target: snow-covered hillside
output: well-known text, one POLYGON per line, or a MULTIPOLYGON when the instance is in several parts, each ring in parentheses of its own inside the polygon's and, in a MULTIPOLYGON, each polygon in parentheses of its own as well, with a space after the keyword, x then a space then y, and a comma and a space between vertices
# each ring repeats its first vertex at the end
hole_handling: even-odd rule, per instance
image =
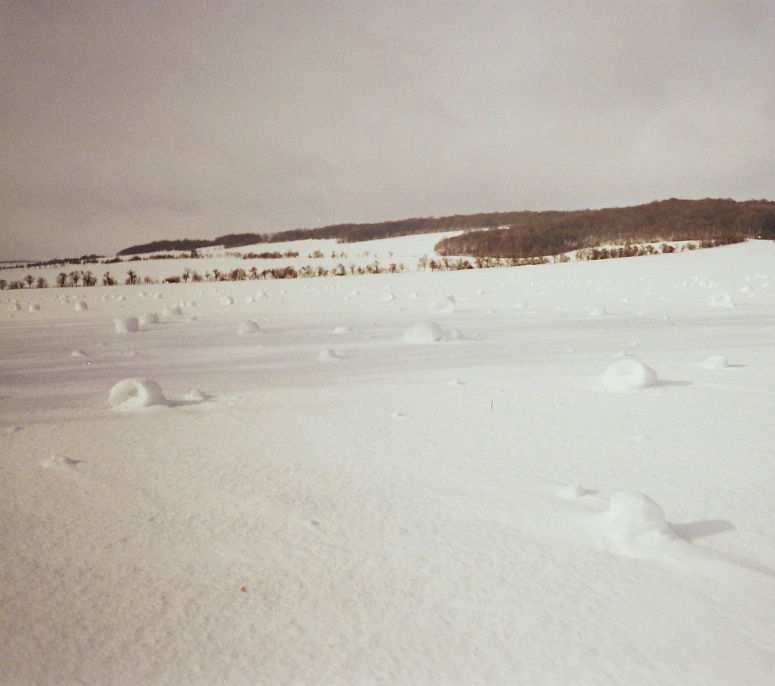
POLYGON ((141 282, 146 278, 160 282, 169 277, 180 276, 186 270, 196 271, 200 276, 213 275, 216 270, 225 274, 239 268, 246 270, 254 268, 258 271, 289 266, 298 269, 305 266, 332 270, 341 264, 348 268, 352 265, 364 267, 378 261, 385 270, 391 263, 403 265, 402 271, 416 271, 420 257, 435 257, 434 247, 440 240, 460 232, 421 234, 352 243, 340 243, 335 240, 318 239, 258 244, 225 249, 221 247, 199 249, 200 258, 190 259, 182 251, 166 251, 143 254, 137 261, 125 256, 117 263, 105 263, 101 261, 79 265, 57 265, 27 269, 26 265, 0 270, 0 278, 8 282, 21 280, 28 275, 45 278, 49 286, 55 286, 58 273, 68 273, 72 270, 91 271, 101 284, 103 275, 107 272, 119 283, 124 283, 130 269, 141 282), (245 259, 241 255, 268 253, 299 253, 296 257, 245 259), (152 259, 161 255, 176 255, 177 259, 152 259))
MULTIPOLYGON (((769 423, 775 392, 775 244, 752 242, 715 249, 649 257, 516 268, 294 280, 0 291, 0 634, 0 684, 639 684, 682 685, 775 684, 775 437, 769 423)), ((335 247, 355 255, 369 249, 355 244, 335 247)), ((136 271, 164 266, 152 261, 132 263, 136 271)))

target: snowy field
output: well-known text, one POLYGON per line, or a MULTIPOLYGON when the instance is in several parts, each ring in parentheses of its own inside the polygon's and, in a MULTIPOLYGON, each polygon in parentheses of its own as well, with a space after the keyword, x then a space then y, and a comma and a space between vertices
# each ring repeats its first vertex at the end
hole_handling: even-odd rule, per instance
POLYGON ((751 242, 714 249, 650 257, 503 269, 294 280, 4 291, 0 294, 0 684, 435 684, 556 684, 768 685, 775 679, 775 366, 775 244, 751 242))

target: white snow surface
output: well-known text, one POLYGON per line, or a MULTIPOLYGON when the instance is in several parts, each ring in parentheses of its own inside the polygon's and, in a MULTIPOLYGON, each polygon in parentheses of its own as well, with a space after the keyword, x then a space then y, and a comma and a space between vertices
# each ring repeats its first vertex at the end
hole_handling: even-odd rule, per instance
POLYGON ((113 320, 131 314, 141 286, 0 291, 0 684, 546 684, 775 685, 775 438, 770 419, 775 397, 775 289, 765 287, 775 252, 769 241, 639 258, 500 269, 261 282, 267 298, 246 302, 258 290, 255 282, 154 285, 167 303, 196 301, 196 318, 171 317, 128 336, 115 335, 113 320), (434 345, 408 345, 402 337, 439 293, 455 295, 455 311, 444 314, 443 325, 466 333, 434 345), (659 382, 632 393, 612 393, 600 382, 606 368, 635 356, 658 370, 659 382), (732 307, 709 307, 708 292, 737 293, 749 282, 753 288, 732 307), (261 338, 236 334, 241 321, 261 320, 261 338), (701 363, 714 355, 735 361, 721 372, 710 371, 701 363), (107 400, 111 397, 139 407, 119 412, 107 400), (590 302, 605 308, 605 317, 589 317, 590 302), (75 313, 73 303, 85 299, 89 308, 75 313))

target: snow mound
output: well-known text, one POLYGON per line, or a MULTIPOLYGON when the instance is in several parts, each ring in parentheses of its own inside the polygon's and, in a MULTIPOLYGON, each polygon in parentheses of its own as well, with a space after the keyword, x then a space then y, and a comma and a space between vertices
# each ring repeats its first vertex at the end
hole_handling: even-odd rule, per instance
POLYGON ((662 509, 656 502, 644 494, 633 491, 616 492, 611 496, 608 509, 603 515, 605 522, 604 533, 608 544, 614 552, 629 554, 636 552, 639 547, 662 543, 675 538, 662 509))
POLYGON ((182 311, 179 305, 175 305, 170 307, 165 307, 162 312, 166 316, 177 316, 182 315, 182 311))
POLYGON ((619 391, 635 390, 655 385, 658 379, 656 371, 635 358, 625 358, 619 360, 608 367, 603 376, 603 381, 608 390, 619 391))
POLYGON ((600 317, 604 316, 608 314, 605 306, 600 305, 598 306, 593 306, 588 309, 589 316, 600 317))
POLYGON ((139 324, 144 326, 152 324, 156 324, 159 323, 159 316, 155 313, 148 313, 140 316, 139 319, 139 324))
POLYGON ((128 317, 126 318, 115 318, 114 321, 115 331, 118 333, 122 333, 135 332, 139 331, 139 325, 138 318, 134 317, 128 317))
POLYGON ((75 312, 76 311, 83 311, 88 310, 88 305, 85 301, 81 300, 76 303, 74 307, 75 312))
POLYGON ((19 304, 14 302, 14 303, 9 304, 8 309, 10 311, 18 311, 21 309, 19 305, 19 304))
POLYGON ((75 349, 71 351, 70 356, 73 357, 88 357, 87 352, 86 354, 83 350, 77 349, 75 349))
POLYGON ((724 355, 713 355, 706 358, 701 364, 705 368, 711 370, 725 369, 729 366, 727 357, 724 355))
POLYGON ((349 333, 352 331, 351 327, 347 326, 338 326, 333 329, 333 333, 337 335, 341 335, 349 333))
POLYGON ((383 293, 381 297, 381 301, 386 302, 390 302, 394 300, 395 298, 394 294, 392 292, 388 291, 388 292, 383 293))
POLYGON ((339 358, 339 354, 333 350, 329 348, 324 348, 319 351, 318 358, 321 361, 328 361, 339 358))
POLYGON ((167 401, 159 384, 152 380, 136 378, 127 378, 116 383, 111 389, 109 394, 108 403, 111 407, 126 409, 146 407, 157 405, 164 405, 167 401))
POLYGON ((227 306, 234 304, 234 300, 231 296, 226 296, 221 298, 221 304, 227 306))
POLYGON ((251 320, 247 320, 242 322, 238 325, 237 332, 240 335, 245 335, 255 333, 259 331, 260 329, 258 325, 255 321, 251 320))
POLYGON ((82 471, 86 463, 81 460, 73 459, 63 455, 55 453, 45 460, 40 463, 44 468, 67 469, 72 469, 79 472, 82 471))
POLYGON ((34 303, 29 305, 28 310, 30 312, 38 311, 40 310, 40 306, 38 304, 34 303))
POLYGON ((567 500, 576 500, 580 498, 584 495, 584 489, 578 483, 574 483, 558 488, 557 495, 567 500))
POLYGON ((452 313, 455 311, 456 303, 454 296, 445 295, 434 299, 429 305, 428 310, 429 312, 437 314, 442 313, 452 313))
POLYGON ((443 338, 443 331, 437 323, 431 320, 417 322, 417 323, 407 328, 403 334, 403 340, 408 343, 419 344, 424 344, 438 342, 443 338))
POLYGON ((719 307, 731 308, 735 307, 735 303, 731 294, 725 291, 723 291, 711 295, 709 302, 710 306, 719 307))
POLYGON ((192 388, 184 397, 185 400, 195 402, 199 402, 204 401, 210 398, 211 396, 200 389, 192 388))

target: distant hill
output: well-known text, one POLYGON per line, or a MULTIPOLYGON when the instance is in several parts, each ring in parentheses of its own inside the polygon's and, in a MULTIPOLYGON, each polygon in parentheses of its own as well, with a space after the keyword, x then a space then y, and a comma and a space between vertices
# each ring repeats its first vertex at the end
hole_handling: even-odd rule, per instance
POLYGON ((775 202, 766 201, 700 200, 680 200, 672 199, 633 207, 572 211, 528 211, 496 212, 408 219, 371 223, 336 224, 314 229, 297 229, 267 234, 245 233, 223 235, 211 240, 199 239, 161 240, 125 248, 117 255, 128 255, 171 250, 193 250, 204 247, 221 246, 228 248, 254 244, 311 239, 333 239, 345 243, 379 239, 405 235, 461 230, 467 233, 440 241, 436 248, 441 254, 502 257, 527 257, 556 254, 608 242, 651 242, 661 240, 695 240, 712 239, 721 242, 732 242, 756 235, 775 238, 775 202))
POLYGON ((116 255, 130 255, 162 251, 177 250, 191 251, 202 247, 206 247, 216 245, 215 241, 186 239, 175 240, 160 240, 151 242, 144 244, 134 245, 119 251, 116 255))
POLYGON ((413 218, 373 223, 356 223, 338 224, 312 229, 297 229, 265 234, 250 233, 228 234, 209 240, 188 239, 170 240, 160 240, 138 245, 134 245, 119 251, 117 255, 129 255, 168 250, 194 250, 201 247, 221 246, 229 248, 262 243, 291 241, 309 239, 334 239, 344 243, 379 239, 412 234, 494 227, 507 225, 516 220, 523 212, 493 212, 468 215, 455 215, 444 217, 413 218))
POLYGON ((749 238, 775 238, 775 202, 761 200, 744 202, 722 199, 688 200, 671 199, 632 207, 560 212, 524 212, 505 229, 469 232, 442 240, 435 247, 436 252, 444 256, 461 255, 477 257, 527 258, 559 254, 609 244, 617 245, 692 240, 711 245, 739 242, 749 238))

